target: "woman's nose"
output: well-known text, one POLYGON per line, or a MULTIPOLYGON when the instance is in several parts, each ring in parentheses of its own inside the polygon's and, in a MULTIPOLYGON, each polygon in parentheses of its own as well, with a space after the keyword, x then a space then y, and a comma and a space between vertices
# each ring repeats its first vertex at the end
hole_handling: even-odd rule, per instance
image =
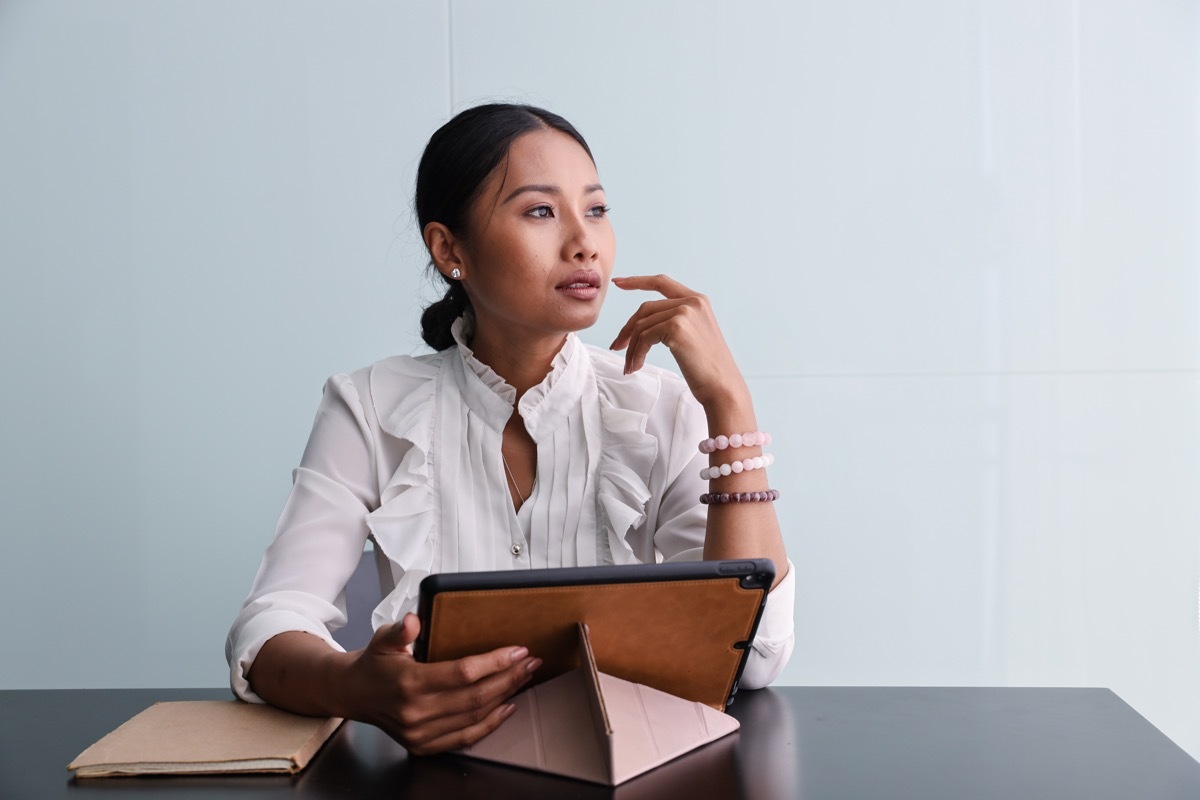
POLYGON ((581 217, 574 217, 564 242, 566 260, 577 261, 585 263, 597 258, 597 250, 594 234, 590 231, 586 220, 581 217))

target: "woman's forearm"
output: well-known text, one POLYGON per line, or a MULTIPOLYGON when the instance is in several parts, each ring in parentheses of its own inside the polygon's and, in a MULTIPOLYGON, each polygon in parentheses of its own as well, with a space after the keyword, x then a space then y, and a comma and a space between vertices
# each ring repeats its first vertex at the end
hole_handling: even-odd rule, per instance
POLYGON ((299 631, 289 631, 274 636, 263 645, 255 659, 247 676, 250 687, 257 695, 270 704, 300 714, 358 719, 362 716, 351 700, 350 683, 346 678, 353 655, 336 651, 318 637, 299 631))
MULTIPOLYGON (((710 503, 708 510, 704 555, 704 559, 770 558, 776 565, 775 585, 785 576, 788 570, 786 552, 773 502, 710 503)), ((729 387, 728 391, 710 399, 705 405, 710 437, 758 430, 749 390, 742 386, 729 387)), ((765 492, 770 489, 766 469, 755 469, 720 477, 710 482, 710 492, 765 492)), ((710 457, 709 464, 714 466, 763 455, 761 446, 743 447, 715 451, 710 457)))

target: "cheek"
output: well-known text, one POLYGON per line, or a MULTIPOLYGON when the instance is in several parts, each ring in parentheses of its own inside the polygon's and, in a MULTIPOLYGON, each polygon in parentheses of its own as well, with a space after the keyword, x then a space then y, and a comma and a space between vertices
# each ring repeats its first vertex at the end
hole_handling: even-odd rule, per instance
POLYGON ((505 240, 507 258, 519 268, 542 268, 547 263, 552 261, 556 253, 552 242, 549 242, 545 236, 539 236, 537 230, 514 233, 505 240))
POLYGON ((616 251, 616 242, 615 235, 610 227, 604 240, 602 246, 603 257, 607 264, 611 267, 615 259, 616 251))

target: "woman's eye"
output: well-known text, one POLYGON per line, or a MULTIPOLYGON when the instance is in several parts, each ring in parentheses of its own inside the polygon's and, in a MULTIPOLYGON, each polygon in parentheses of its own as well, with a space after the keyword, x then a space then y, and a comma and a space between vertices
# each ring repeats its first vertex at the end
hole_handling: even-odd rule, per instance
POLYGON ((527 213, 531 216, 537 218, 549 218, 553 216, 553 213, 551 207, 547 205, 542 205, 529 210, 527 213))
POLYGON ((604 217, 611 211, 610 206, 606 205, 602 205, 589 209, 589 214, 594 217, 604 217))

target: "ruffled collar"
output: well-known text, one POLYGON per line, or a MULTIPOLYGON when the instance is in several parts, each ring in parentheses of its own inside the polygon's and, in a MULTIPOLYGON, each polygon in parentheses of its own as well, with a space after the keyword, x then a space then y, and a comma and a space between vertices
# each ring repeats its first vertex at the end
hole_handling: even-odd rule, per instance
MULTIPOLYGON (((517 409, 534 441, 539 442, 550 435, 558 424, 563 423, 570 410, 578 405, 588 381, 592 376, 590 360, 575 333, 569 333, 563 346, 553 359, 549 373, 539 384, 531 388, 521 397, 517 409)), ((452 324, 451 333, 458 346, 462 369, 460 373, 462 391, 469 407, 492 427, 501 431, 511 416, 517 391, 489 366, 478 359, 467 344, 471 331, 469 318, 464 315, 452 324)))

